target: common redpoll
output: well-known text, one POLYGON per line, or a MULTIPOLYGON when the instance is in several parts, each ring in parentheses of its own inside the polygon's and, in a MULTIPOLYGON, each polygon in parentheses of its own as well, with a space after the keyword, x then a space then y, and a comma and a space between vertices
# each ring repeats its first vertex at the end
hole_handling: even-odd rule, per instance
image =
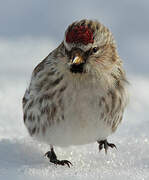
POLYGON ((64 160, 58 160, 53 148, 53 145, 58 146, 64 146, 85 144, 98 141, 100 151, 103 147, 107 153, 108 147, 117 147, 113 144, 109 144, 106 138, 116 130, 122 119, 124 110, 127 104, 128 99, 127 92, 127 82, 121 60, 117 53, 116 46, 113 36, 109 30, 99 22, 85 19, 86 20, 77 21, 71 24, 66 30, 63 42, 44 59, 33 71, 30 84, 23 98, 23 102, 24 122, 31 136, 39 140, 47 143, 51 145, 51 150, 45 154, 52 163, 70 166, 71 162, 64 160))

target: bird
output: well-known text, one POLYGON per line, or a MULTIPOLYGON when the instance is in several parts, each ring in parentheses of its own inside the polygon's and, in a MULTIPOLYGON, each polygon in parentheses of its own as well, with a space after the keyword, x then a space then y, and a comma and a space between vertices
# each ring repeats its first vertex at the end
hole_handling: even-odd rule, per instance
POLYGON ((32 73, 30 83, 26 90, 22 100, 23 110, 23 115, 24 123, 31 137, 36 139, 41 142, 47 143, 50 147, 50 151, 46 152, 44 156, 48 157, 50 162, 59 165, 71 167, 72 163, 67 160, 59 160, 54 150, 54 146, 58 146, 62 147, 74 145, 82 145, 97 142, 99 151, 104 149, 107 154, 108 147, 116 148, 115 144, 108 142, 107 137, 115 132, 122 120, 125 109, 128 103, 128 82, 121 58, 119 57, 115 40, 113 35, 109 29, 97 20, 83 19, 74 22, 67 27, 64 34, 64 38, 58 47, 48 54, 35 68, 32 73))

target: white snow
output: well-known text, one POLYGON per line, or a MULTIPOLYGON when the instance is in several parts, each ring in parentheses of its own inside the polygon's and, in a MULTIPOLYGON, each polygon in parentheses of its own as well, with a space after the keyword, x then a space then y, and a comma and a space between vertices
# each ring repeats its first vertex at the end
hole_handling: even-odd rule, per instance
MULTIPOLYGON (((10 43, 2 50, 1 47, 0 59, 4 59, 4 55, 7 51, 7 57, 0 68, 0 85, 1 83, 0 92, 0 180, 24 180, 28 179, 45 180, 80 180, 85 179, 102 180, 129 180, 149 180, 149 122, 148 118, 149 104, 149 78, 133 75, 129 76, 130 82, 130 103, 127 109, 122 123, 115 134, 109 137, 109 141, 114 143, 117 145, 117 149, 109 149, 107 156, 102 152, 98 153, 98 147, 97 143, 81 146, 75 146, 64 148, 56 147, 55 150, 59 159, 69 159, 74 164, 71 168, 60 166, 56 166, 50 163, 47 159, 42 156, 49 150, 49 145, 42 144, 31 139, 28 134, 23 124, 21 100, 27 86, 27 82, 31 73, 33 66, 38 63, 41 58, 47 55, 49 51, 53 46, 48 44, 48 41, 40 42, 40 45, 35 41, 29 43, 27 39, 24 44, 19 42, 15 44, 16 48, 12 50, 14 45, 10 43), (21 49, 26 49, 26 51, 21 53, 21 49), (38 50, 41 44, 41 51, 38 50), (26 44, 31 44, 30 46, 26 46, 26 44), (28 57, 32 60, 29 62, 28 57), (28 51, 30 54, 26 55, 28 51)), ((0 47, 6 43, 1 41, 0 47)))

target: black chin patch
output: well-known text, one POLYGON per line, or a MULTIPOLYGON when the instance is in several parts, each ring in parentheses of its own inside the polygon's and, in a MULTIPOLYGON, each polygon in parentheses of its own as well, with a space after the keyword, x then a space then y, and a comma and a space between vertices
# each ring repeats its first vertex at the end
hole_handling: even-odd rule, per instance
POLYGON ((78 65, 76 64, 72 64, 70 67, 70 71, 73 73, 83 73, 84 71, 84 63, 78 65))

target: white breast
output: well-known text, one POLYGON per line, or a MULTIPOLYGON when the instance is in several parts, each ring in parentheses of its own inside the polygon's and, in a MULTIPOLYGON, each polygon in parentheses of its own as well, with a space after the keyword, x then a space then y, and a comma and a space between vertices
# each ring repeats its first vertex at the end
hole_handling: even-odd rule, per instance
POLYGON ((58 123, 54 123, 46 132, 44 136, 40 134, 36 137, 41 140, 54 145, 63 146, 82 144, 85 144, 97 141, 99 139, 105 139, 110 133, 111 135, 111 127, 107 125, 108 124, 102 120, 104 119, 101 119, 101 112, 103 111, 102 107, 99 107, 99 100, 102 94, 100 89, 95 88, 91 87, 78 87, 74 90, 75 86, 69 86, 66 90, 64 94, 64 120, 63 120, 58 123))

